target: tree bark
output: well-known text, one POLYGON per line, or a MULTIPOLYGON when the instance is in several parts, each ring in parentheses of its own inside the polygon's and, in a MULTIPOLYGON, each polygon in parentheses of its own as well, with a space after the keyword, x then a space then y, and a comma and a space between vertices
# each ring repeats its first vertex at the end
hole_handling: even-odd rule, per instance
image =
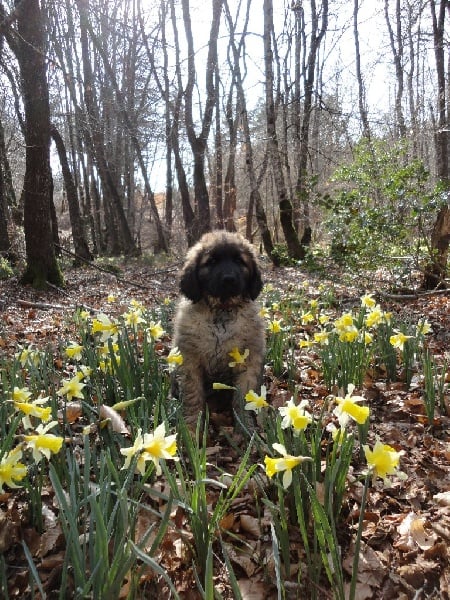
POLYGON ((287 247, 289 257, 299 261, 305 257, 304 247, 300 243, 293 221, 293 208, 292 203, 288 196, 284 178, 276 128, 276 112, 273 91, 274 83, 272 42, 273 30, 273 5, 272 0, 264 0, 264 50, 266 102, 266 122, 269 154, 277 193, 279 201, 280 221, 287 247))
MULTIPOLYGON (((448 193, 450 188, 449 171, 449 154, 448 147, 449 119, 448 92, 446 85, 449 73, 446 73, 446 57, 445 22, 446 12, 450 10, 450 0, 442 0, 438 2, 430 0, 430 5, 433 27, 433 35, 437 80, 438 116, 436 129, 434 133, 434 137, 436 156, 436 170, 442 194, 448 193)), ((443 282, 447 274, 447 265, 450 240, 450 208, 447 200, 440 208, 434 225, 431 237, 431 249, 434 254, 432 262, 427 267, 425 271, 423 285, 426 290, 444 286, 443 282)))
POLYGON ((20 68, 22 95, 25 119, 26 166, 24 181, 24 225, 27 263, 25 271, 22 276, 22 282, 28 283, 37 288, 43 288, 49 283, 59 286, 64 282, 56 259, 51 211, 52 197, 52 177, 50 163, 50 114, 45 52, 45 38, 39 0, 23 0, 17 3, 15 14, 17 19, 17 33, 11 29, 6 36, 10 45, 17 58, 20 68))
POLYGON ((56 146, 59 158, 67 196, 74 248, 75 255, 82 261, 75 260, 75 265, 83 264, 87 261, 93 261, 93 256, 89 249, 84 230, 79 204, 76 186, 69 166, 65 146, 61 136, 55 125, 51 125, 51 134, 56 146))

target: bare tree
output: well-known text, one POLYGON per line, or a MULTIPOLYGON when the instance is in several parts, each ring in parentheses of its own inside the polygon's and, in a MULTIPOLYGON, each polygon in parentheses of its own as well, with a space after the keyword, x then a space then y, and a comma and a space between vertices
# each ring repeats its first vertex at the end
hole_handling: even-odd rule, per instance
POLYGON ((435 59, 437 80, 437 118, 435 124, 434 138, 436 155, 436 170, 442 194, 445 198, 438 213, 431 236, 431 249, 434 254, 433 261, 426 269, 423 285, 427 290, 441 284, 447 273, 448 252, 450 240, 450 221, 449 192, 450 188, 449 173, 449 155, 448 151, 449 137, 449 96, 447 86, 449 75, 447 70, 449 65, 448 54, 446 57, 445 24, 446 15, 450 12, 450 0, 430 0, 429 4, 431 10, 435 59))
POLYGON ((389 12, 389 0, 385 0, 384 6, 385 18, 388 30, 390 42, 395 68, 397 87, 395 101, 395 112, 397 123, 398 135, 403 139, 406 135, 406 128, 402 105, 403 101, 404 85, 404 67, 403 63, 404 57, 404 47, 402 30, 401 11, 401 4, 400 0, 395 0, 395 17, 396 31, 395 35, 391 22, 391 18, 389 12))
POLYGON ((355 63, 358 91, 358 103, 363 135, 365 138, 370 139, 371 135, 368 117, 365 89, 362 72, 361 65, 358 22, 359 4, 359 0, 354 0, 353 17, 353 28, 355 51, 355 63))
POLYGON ((21 79, 21 88, 24 110, 25 124, 26 168, 23 186, 24 210, 24 224, 27 264, 21 280, 38 288, 46 287, 47 282, 57 285, 62 285, 62 276, 57 262, 54 244, 55 234, 54 210, 52 216, 53 196, 53 183, 50 162, 50 112, 45 53, 45 39, 42 15, 39 0, 22 0, 16 4, 15 11, 7 16, 1 4, 0 10, 5 28, 4 33, 11 49, 15 55, 19 64, 21 79), (15 21, 16 28, 12 27, 15 21))
POLYGON ((305 251, 299 240, 294 224, 293 206, 289 197, 284 175, 282 159, 279 145, 276 125, 277 115, 274 97, 274 65, 272 43, 274 35, 273 10, 273 0, 264 0, 263 8, 264 16, 264 49, 265 81, 265 100, 266 122, 269 154, 279 205, 280 221, 286 243, 289 256, 295 260, 304 259, 305 251))
POLYGON ((219 31, 223 0, 213 0, 211 26, 208 44, 208 54, 206 68, 206 97, 204 106, 200 132, 197 134, 195 127, 193 105, 193 99, 196 75, 195 52, 190 12, 189 0, 182 0, 183 20, 188 50, 187 82, 184 93, 185 122, 187 135, 193 156, 193 176, 196 210, 194 241, 211 228, 209 197, 205 171, 205 152, 211 126, 217 91, 214 81, 214 76, 217 60, 217 42, 219 31))

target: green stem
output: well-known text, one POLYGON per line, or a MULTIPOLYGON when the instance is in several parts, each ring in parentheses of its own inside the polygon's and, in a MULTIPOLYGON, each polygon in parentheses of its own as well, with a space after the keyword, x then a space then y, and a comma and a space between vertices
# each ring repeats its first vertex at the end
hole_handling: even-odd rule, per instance
POLYGON ((371 472, 369 468, 366 476, 361 502, 360 511, 357 534, 355 542, 355 548, 352 569, 352 575, 349 595, 348 600, 354 600, 355 596, 357 579, 359 561, 359 557, 362 535, 364 516, 365 509, 370 478, 371 478, 371 472))

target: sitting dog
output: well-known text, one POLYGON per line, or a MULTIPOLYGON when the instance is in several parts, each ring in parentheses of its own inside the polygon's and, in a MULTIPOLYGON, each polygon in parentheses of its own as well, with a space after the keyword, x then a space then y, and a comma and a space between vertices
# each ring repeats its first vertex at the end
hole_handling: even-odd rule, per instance
POLYGON ((198 243, 189 250, 181 275, 180 290, 184 297, 179 303, 174 322, 174 344, 183 355, 183 364, 179 367, 178 378, 180 397, 186 422, 191 429, 195 429, 200 413, 205 413, 206 403, 216 400, 221 405, 231 400, 234 410, 239 412, 242 398, 251 388, 259 394, 265 354, 265 324, 254 301, 262 289, 261 273, 252 246, 240 235, 223 231, 215 231, 204 235, 198 243), (236 391, 231 393, 224 390, 212 390, 215 382, 235 387, 236 391), (248 354, 244 361, 234 360, 232 351, 237 349, 241 357, 248 354))

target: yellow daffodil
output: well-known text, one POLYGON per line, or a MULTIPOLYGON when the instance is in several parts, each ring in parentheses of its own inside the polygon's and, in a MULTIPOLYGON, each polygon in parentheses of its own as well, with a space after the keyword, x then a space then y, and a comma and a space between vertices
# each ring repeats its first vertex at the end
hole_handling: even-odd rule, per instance
POLYGON ((31 397, 32 395, 28 388, 26 387, 20 388, 16 386, 15 386, 12 393, 12 399, 16 404, 16 402, 27 403, 31 397))
POLYGON ((175 455, 177 450, 176 439, 176 434, 167 436, 166 435, 165 423, 161 423, 155 430, 154 433, 141 434, 143 430, 139 429, 133 446, 129 448, 123 448, 119 451, 126 457, 125 462, 122 468, 124 469, 128 468, 134 456, 138 456, 136 469, 141 475, 145 475, 145 463, 149 460, 153 462, 156 468, 156 474, 160 475, 162 471, 160 463, 160 459, 166 459, 179 460, 175 455))
POLYGON ((277 473, 283 472, 282 484, 285 489, 289 487, 292 481, 292 469, 305 461, 312 460, 310 457, 298 456, 293 456, 288 454, 284 445, 277 443, 272 444, 275 451, 283 456, 280 458, 272 458, 266 455, 264 459, 266 470, 266 474, 270 479, 277 473))
POLYGON ((133 299, 130 301, 130 305, 132 308, 141 312, 143 311, 145 307, 144 307, 143 303, 135 299, 133 299))
POLYGON ((22 448, 18 446, 8 453, 4 455, 0 462, 0 493, 3 493, 3 487, 5 484, 12 488, 17 488, 21 486, 16 483, 23 480, 27 474, 27 467, 20 461, 22 458, 22 448))
POLYGON ((277 312, 279 309, 279 304, 278 302, 274 302, 271 307, 272 309, 272 311, 277 312))
POLYGON ((329 341, 329 332, 323 330, 318 332, 314 333, 314 341, 319 344, 322 345, 328 345, 329 341))
POLYGON ((353 317, 350 313, 344 313, 341 317, 336 320, 334 324, 335 326, 335 331, 338 333, 340 342, 341 341, 350 343, 354 341, 358 338, 359 332, 354 324, 353 317))
POLYGON ((100 338, 103 343, 110 338, 115 339, 118 334, 118 324, 114 321, 110 319, 107 315, 103 313, 99 313, 95 319, 93 319, 92 323, 91 330, 93 334, 100 334, 100 338))
POLYGON ((306 400, 302 400, 297 406, 295 403, 292 397, 283 407, 279 407, 280 414, 283 418, 281 426, 284 429, 292 426, 295 434, 305 429, 312 421, 312 417, 305 409, 308 403, 306 400))
POLYGON ((317 312, 317 311, 319 304, 317 299, 311 299, 309 303, 311 308, 311 309, 314 313, 317 312))
POLYGON ((75 374, 81 382, 82 379, 89 379, 92 373, 92 368, 86 365, 79 365, 78 369, 75 374))
POLYGON ((138 309, 133 309, 123 314, 123 318, 124 318, 126 324, 131 327, 135 328, 140 324, 145 322, 145 320, 142 316, 142 312, 138 309))
POLYGON ((52 421, 46 425, 39 425, 36 429, 36 434, 29 435, 25 435, 24 439, 28 447, 32 449, 33 458, 37 464, 44 456, 49 460, 51 455, 59 452, 65 438, 47 432, 59 423, 56 421, 52 421))
POLYGON ((249 349, 245 349, 243 353, 241 354, 238 348, 234 347, 228 354, 233 360, 232 361, 228 363, 228 366, 233 368, 239 365, 244 365, 246 360, 249 355, 249 349))
POLYGON ((161 338, 165 333, 160 321, 156 322, 152 321, 149 324, 148 329, 148 333, 151 339, 155 341, 161 338))
MULTIPOLYGON (((14 394, 13 392, 14 409, 21 412, 24 414, 22 422, 25 429, 32 429, 33 427, 30 417, 35 417, 46 423, 51 417, 51 407, 42 407, 41 405, 46 403, 50 399, 47 397, 43 398, 39 398, 33 401, 28 401, 30 394, 25 393, 24 397, 22 394, 18 394, 18 398, 26 397, 28 400, 14 400, 14 394)), ((23 392, 24 388, 21 391, 23 392)))
POLYGON ((22 348, 19 352, 16 353, 15 357, 20 363, 23 369, 27 364, 31 364, 35 366, 39 366, 41 355, 39 351, 35 350, 31 345, 26 348, 22 348))
POLYGON ((83 346, 79 344, 73 342, 69 344, 65 350, 65 353, 67 357, 72 359, 78 361, 82 359, 82 354, 83 346))
POLYGON ((107 298, 107 302, 110 303, 114 303, 116 302, 117 298, 114 294, 108 294, 107 298))
POLYGON ((401 452, 398 452, 390 446, 382 443, 377 439, 372 451, 367 444, 363 446, 367 462, 375 477, 379 477, 383 479, 385 483, 389 483, 388 475, 397 475, 404 479, 405 475, 398 470, 401 452))
POLYGON ((368 293, 370 294, 366 294, 361 297, 361 304, 362 306, 367 308, 372 309, 376 306, 376 301, 373 297, 373 293, 368 293))
POLYGON ((90 315, 89 311, 85 310, 80 310, 79 313, 78 313, 81 320, 86 321, 90 316, 90 315))
POLYGON ((320 324, 323 325, 327 324, 330 320, 330 316, 326 314, 321 314, 318 319, 320 324))
POLYGON ((169 366, 169 371, 173 371, 178 365, 182 365, 183 363, 183 357, 181 353, 177 347, 175 347, 170 350, 169 354, 166 358, 166 360, 169 366))
POLYGON ((349 383, 347 395, 343 398, 339 397, 335 398, 337 405, 333 412, 338 418, 341 427, 345 427, 350 417, 360 425, 364 424, 368 419, 370 412, 369 406, 359 406, 357 403, 365 400, 362 396, 352 396, 355 386, 349 383))
POLYGON ((373 337, 371 333, 367 331, 365 331, 363 340, 365 345, 368 345, 372 343, 373 341, 373 337))
POLYGON ((265 319, 269 319, 270 317, 270 313, 266 306, 265 308, 264 306, 260 308, 259 312, 259 316, 265 319))
POLYGON ((281 319, 277 320, 278 319, 274 319, 270 321, 269 320, 268 327, 269 331, 274 334, 281 332, 281 319))
POLYGON ((109 341, 98 347, 98 351, 99 355, 104 356, 108 356, 111 352, 117 354, 119 350, 119 345, 117 342, 113 342, 109 341))
POLYGON ((304 339, 300 339, 299 343, 299 347, 302 348, 307 348, 311 347, 314 343, 313 341, 309 339, 309 337, 305 332, 305 337, 304 339))
POLYGON ((367 315, 365 319, 365 325, 370 328, 377 326, 384 321, 384 313, 379 305, 375 305, 370 311, 367 315))
POLYGON ((414 336, 409 336, 400 331, 399 331, 394 335, 390 336, 390 343, 393 347, 403 351, 405 342, 406 342, 414 336))
POLYGON ((62 380, 62 386, 57 392, 57 394, 63 396, 67 396, 67 400, 70 400, 75 397, 76 398, 85 399, 82 390, 86 384, 82 383, 77 375, 76 375, 69 380, 62 380))
POLYGON ((313 313, 310 311, 307 312, 302 314, 300 318, 303 325, 305 325, 312 322, 315 318, 313 313))
POLYGON ((427 319, 420 319, 417 324, 416 329, 417 334, 420 335, 425 335, 429 333, 432 333, 432 329, 431 325, 428 321, 427 319))
POLYGON ((326 426, 326 430, 330 432, 332 436, 333 441, 339 445, 341 445, 343 441, 346 431, 345 429, 340 427, 338 428, 333 424, 335 423, 330 423, 326 426))
POLYGON ((246 406, 245 404, 245 410, 251 410, 255 412, 255 413, 259 413, 261 409, 270 406, 266 400, 266 395, 267 391, 265 386, 261 386, 261 390, 260 395, 256 394, 252 389, 245 395, 246 406))

